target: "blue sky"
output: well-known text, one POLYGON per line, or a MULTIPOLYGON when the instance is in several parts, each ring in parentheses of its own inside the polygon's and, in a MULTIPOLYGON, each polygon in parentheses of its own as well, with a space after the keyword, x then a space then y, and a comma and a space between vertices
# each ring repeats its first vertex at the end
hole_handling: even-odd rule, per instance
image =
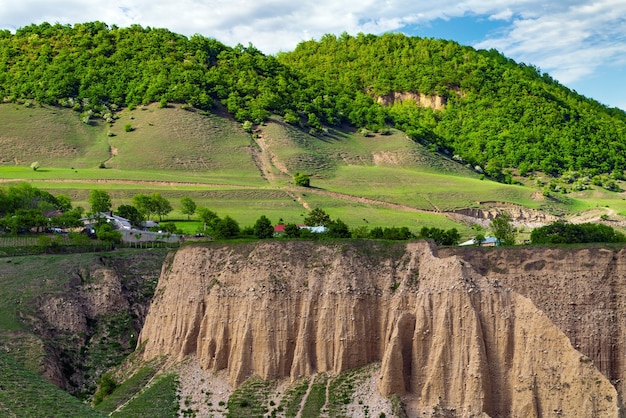
POLYGON ((342 34, 401 32, 411 35, 454 40, 462 44, 485 49, 494 48, 519 62, 535 65, 565 85, 608 106, 626 108, 626 0, 493 0, 440 0, 433 2, 406 0, 254 0, 111 0, 107 2, 80 0, 0 0, 0 28, 14 30, 25 25, 44 22, 70 24, 97 20, 120 26, 139 24, 143 26, 163 27, 188 36, 196 33, 215 38, 228 45, 251 43, 268 54, 291 50, 302 40, 317 39, 327 33, 342 34))
POLYGON ((438 18, 430 21, 414 25, 409 25, 398 30, 408 35, 433 38, 438 39, 450 39, 464 45, 474 45, 483 40, 490 34, 506 28, 506 22, 498 20, 490 20, 485 16, 468 15, 462 17, 447 19, 438 18))

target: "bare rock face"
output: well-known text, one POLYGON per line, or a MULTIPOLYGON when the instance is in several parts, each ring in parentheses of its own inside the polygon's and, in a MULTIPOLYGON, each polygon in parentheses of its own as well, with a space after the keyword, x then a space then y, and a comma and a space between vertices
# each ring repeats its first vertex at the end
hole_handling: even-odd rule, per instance
POLYGON ((626 387, 624 383, 626 376, 626 347, 623 342, 626 332, 626 250, 604 248, 600 246, 590 246, 585 248, 534 247, 530 248, 461 248, 441 250, 441 254, 456 255, 472 264, 479 273, 531 299, 568 337, 573 346, 591 359, 593 363, 616 387, 619 399, 623 403, 626 387))
POLYGON ((394 92, 383 96, 379 96, 377 99, 378 103, 384 106, 390 106, 396 103, 400 103, 408 101, 411 101, 420 107, 427 107, 436 110, 440 110, 444 108, 447 102, 447 98, 443 96, 433 95, 428 95, 420 93, 404 92, 394 92))
POLYGON ((184 247, 164 266, 159 284, 138 343, 145 342, 144 359, 165 355, 176 361, 194 353, 205 369, 216 371, 226 369, 234 386, 255 373, 264 379, 309 375, 315 372, 337 373, 375 361, 382 361, 378 387, 382 395, 402 395, 411 416, 514 416, 518 417, 563 416, 618 416, 618 398, 614 387, 594 366, 592 361, 573 348, 568 338, 528 299, 481 275, 459 257, 438 258, 427 242, 392 246, 377 243, 325 244, 298 242, 267 243, 184 247))

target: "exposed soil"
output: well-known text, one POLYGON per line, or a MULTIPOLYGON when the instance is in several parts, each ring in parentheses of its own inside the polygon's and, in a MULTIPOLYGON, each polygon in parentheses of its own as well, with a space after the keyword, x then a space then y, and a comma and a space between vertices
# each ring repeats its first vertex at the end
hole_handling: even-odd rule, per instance
MULTIPOLYGON (((367 397, 399 395, 405 401, 412 416, 432 417, 505 416, 542 417, 546 411, 559 411, 554 415, 617 417, 620 397, 610 380, 620 381, 624 373, 619 358, 624 358, 610 328, 597 329, 599 319, 611 326, 620 315, 618 305, 595 304, 567 306, 572 296, 562 290, 562 281, 574 281, 582 298, 573 299, 577 304, 597 300, 585 274, 588 264, 599 260, 596 271, 609 283, 604 290, 615 289, 623 275, 626 254, 609 251, 590 253, 550 253, 548 261, 542 249, 523 255, 512 266, 518 273, 535 272, 554 283, 551 287, 537 283, 533 286, 554 313, 570 319, 564 325, 572 329, 584 319, 597 327, 572 330, 586 344, 601 341, 600 364, 579 352, 555 322, 531 301, 493 277, 489 271, 506 272, 507 265, 493 258, 494 268, 478 261, 476 270, 461 257, 438 257, 434 248, 423 242, 384 247, 375 242, 328 244, 308 242, 266 242, 234 245, 188 246, 179 250, 163 274, 139 341, 145 343, 144 360, 162 356, 178 360, 192 353, 202 368, 211 372, 227 372, 229 385, 236 387, 253 374, 267 380, 325 375, 336 377, 372 363, 380 362, 375 388, 366 389, 367 397), (550 260, 555 270, 546 271, 545 266, 550 260), (559 310, 552 309, 558 297, 559 310)), ((367 399, 358 399, 356 405, 348 406, 355 397, 357 379, 348 378, 333 388, 345 402, 347 416, 365 416, 381 412, 376 405, 365 407, 367 399)))

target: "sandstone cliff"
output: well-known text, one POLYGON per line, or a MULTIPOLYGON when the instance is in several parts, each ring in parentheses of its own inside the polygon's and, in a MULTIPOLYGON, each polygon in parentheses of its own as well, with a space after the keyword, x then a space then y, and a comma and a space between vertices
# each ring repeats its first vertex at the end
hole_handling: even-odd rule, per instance
POLYGON ((165 355, 176 361, 194 353, 205 370, 227 370, 232 385, 238 385, 253 373, 267 380, 286 376, 293 379, 317 372, 336 373, 381 360, 378 388, 383 395, 401 394, 411 416, 555 416, 618 416, 618 396, 613 386, 594 366, 590 359, 573 348, 569 340, 531 300, 477 273, 470 264, 457 257, 439 258, 426 242, 392 246, 378 243, 328 244, 297 242, 268 243, 185 247, 164 265, 161 278, 138 343, 145 342, 144 359, 165 355))
POLYGON ((623 403, 626 387, 623 382, 626 377, 626 349, 623 342, 626 336, 626 251, 622 249, 611 249, 600 246, 589 246, 585 248, 575 247, 537 247, 444 249, 439 252, 444 255, 456 255, 466 260, 481 274, 531 299, 569 338, 573 346, 591 359, 596 367, 615 385, 621 403, 623 403))

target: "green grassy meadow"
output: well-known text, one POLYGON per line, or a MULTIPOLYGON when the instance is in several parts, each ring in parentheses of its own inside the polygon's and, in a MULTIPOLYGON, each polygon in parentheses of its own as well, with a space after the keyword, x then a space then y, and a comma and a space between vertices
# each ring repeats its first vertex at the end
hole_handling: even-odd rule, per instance
POLYGON ((119 111, 111 124, 95 119, 83 124, 79 113, 62 108, 4 104, 0 107, 0 146, 0 188, 24 181, 55 194, 68 194, 75 205, 88 209, 89 193, 94 189, 107 190, 115 207, 131 203, 135 194, 158 192, 171 201, 174 210, 163 219, 173 221, 190 234, 200 227, 197 218, 189 221, 180 211, 180 198, 190 196, 200 207, 208 207, 222 216, 231 216, 243 226, 252 225, 261 214, 275 223, 279 221, 300 223, 310 208, 321 207, 334 218, 340 218, 351 227, 407 226, 415 232, 424 226, 459 229, 464 237, 472 235, 471 225, 460 224, 446 217, 445 211, 480 207, 482 202, 512 204, 565 216, 574 216, 601 208, 609 208, 611 215, 620 219, 626 215, 626 202, 620 193, 609 192, 598 188, 589 191, 544 197, 538 187, 526 180, 526 185, 507 185, 480 178, 476 172, 407 138, 402 132, 392 129, 389 135, 372 134, 366 137, 352 130, 330 130, 324 135, 313 136, 274 117, 250 134, 243 131, 240 125, 222 112, 212 113, 184 110, 178 106, 161 108, 156 104, 119 111), (293 187, 292 177, 297 171, 311 175, 311 189, 293 187), (41 164, 36 172, 29 167, 35 160, 41 164))

